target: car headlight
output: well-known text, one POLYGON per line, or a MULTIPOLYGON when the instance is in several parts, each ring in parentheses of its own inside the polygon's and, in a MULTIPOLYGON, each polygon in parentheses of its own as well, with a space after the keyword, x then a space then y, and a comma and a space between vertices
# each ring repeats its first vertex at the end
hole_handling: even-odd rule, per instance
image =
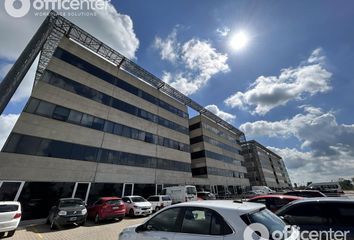
POLYGON ((136 208, 140 208, 138 206, 135 205, 132 207, 136 208))
POLYGON ((83 216, 84 215, 87 213, 87 209, 83 209, 81 212, 83 216))
POLYGON ((62 210, 58 212, 59 217, 60 216, 64 216, 67 215, 67 212, 62 210))

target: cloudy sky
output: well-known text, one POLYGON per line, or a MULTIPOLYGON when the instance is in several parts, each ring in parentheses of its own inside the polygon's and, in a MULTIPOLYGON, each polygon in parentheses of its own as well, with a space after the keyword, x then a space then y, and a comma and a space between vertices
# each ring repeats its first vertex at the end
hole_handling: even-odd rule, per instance
MULTIPOLYGON (((239 1, 175 0, 171 1, 159 0, 144 1, 130 0, 111 1, 107 11, 96 11, 93 17, 67 17, 72 21, 122 53, 148 70, 245 132, 247 139, 255 139, 283 156, 293 182, 304 184, 308 181, 335 180, 341 177, 354 177, 354 103, 353 99, 354 81, 354 32, 352 24, 354 20, 354 1, 335 1, 239 1)), ((22 18, 13 18, 7 14, 1 4, 0 9, 0 31, 7 34, 0 34, 0 79, 2 79, 43 19, 43 17, 34 16, 34 10, 30 10, 29 14, 22 18)), ((29 96, 35 71, 33 66, 0 119, 0 146, 2 146, 29 96)))

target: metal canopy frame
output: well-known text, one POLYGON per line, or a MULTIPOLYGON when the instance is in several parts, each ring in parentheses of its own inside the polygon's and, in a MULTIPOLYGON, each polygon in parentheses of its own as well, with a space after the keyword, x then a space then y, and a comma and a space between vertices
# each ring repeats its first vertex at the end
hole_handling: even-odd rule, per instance
POLYGON ((16 62, 4 79, 0 84, 0 92, 2 96, 0 98, 0 114, 4 109, 29 69, 36 57, 40 52, 40 57, 35 79, 38 82, 48 64, 56 48, 63 37, 69 38, 92 51, 115 65, 119 68, 138 78, 143 81, 148 83, 156 88, 160 91, 179 101, 185 105, 191 108, 225 128, 233 132, 240 137, 242 142, 246 140, 244 133, 203 107, 199 104, 164 82, 154 75, 102 42, 67 19, 59 15, 55 11, 51 11, 16 62))

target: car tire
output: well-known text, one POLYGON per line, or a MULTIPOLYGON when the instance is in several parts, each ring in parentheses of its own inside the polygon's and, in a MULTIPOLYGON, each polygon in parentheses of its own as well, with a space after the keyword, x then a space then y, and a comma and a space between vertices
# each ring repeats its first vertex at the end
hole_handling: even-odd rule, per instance
POLYGON ((97 213, 94 219, 94 222, 97 224, 99 224, 101 220, 98 213, 97 213))
POLYGON ((133 209, 130 209, 129 213, 130 217, 134 217, 135 216, 134 211, 133 209))
POLYGON ((158 206, 155 207, 155 212, 158 212, 160 209, 160 207, 158 206))
POLYGON ((9 231, 7 235, 7 237, 12 237, 15 233, 16 230, 12 230, 14 231, 9 231))

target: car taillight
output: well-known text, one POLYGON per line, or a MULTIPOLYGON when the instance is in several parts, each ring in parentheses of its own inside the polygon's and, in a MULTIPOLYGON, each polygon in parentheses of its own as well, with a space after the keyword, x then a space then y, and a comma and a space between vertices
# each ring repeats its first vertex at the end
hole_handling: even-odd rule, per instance
POLYGON ((21 217, 21 213, 16 213, 14 217, 14 219, 20 218, 21 217))

